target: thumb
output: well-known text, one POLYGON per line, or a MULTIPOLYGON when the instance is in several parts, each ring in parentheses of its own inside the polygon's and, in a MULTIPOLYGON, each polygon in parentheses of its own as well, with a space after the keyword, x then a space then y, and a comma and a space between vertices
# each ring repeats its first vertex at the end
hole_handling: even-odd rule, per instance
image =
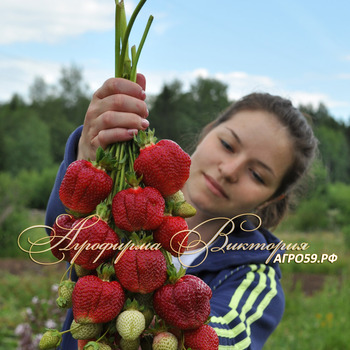
POLYGON ((146 89, 146 79, 144 75, 139 73, 137 74, 136 83, 140 85, 145 92, 146 89))

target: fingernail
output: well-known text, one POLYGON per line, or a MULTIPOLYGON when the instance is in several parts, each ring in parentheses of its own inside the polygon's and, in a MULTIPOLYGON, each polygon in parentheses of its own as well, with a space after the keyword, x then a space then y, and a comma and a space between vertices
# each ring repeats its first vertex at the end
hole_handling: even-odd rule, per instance
POLYGON ((141 94, 143 101, 146 97, 146 94, 144 90, 142 88, 141 94))
POLYGON ((138 131, 137 129, 128 129, 127 131, 130 136, 132 136, 137 135, 138 131))
POLYGON ((143 128, 147 128, 149 125, 150 124, 148 120, 147 119, 143 119, 141 123, 141 124, 143 128))

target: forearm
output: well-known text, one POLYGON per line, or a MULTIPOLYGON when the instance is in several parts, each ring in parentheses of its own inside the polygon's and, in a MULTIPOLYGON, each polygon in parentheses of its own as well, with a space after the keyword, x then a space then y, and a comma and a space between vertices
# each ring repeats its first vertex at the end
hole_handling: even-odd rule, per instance
POLYGON ((69 165, 77 159, 77 155, 78 145, 80 137, 82 130, 82 125, 70 135, 67 141, 65 151, 64 158, 57 173, 54 185, 48 201, 46 212, 45 225, 52 227, 54 223, 57 216, 63 213, 65 213, 65 209, 59 197, 59 188, 67 169, 69 165))

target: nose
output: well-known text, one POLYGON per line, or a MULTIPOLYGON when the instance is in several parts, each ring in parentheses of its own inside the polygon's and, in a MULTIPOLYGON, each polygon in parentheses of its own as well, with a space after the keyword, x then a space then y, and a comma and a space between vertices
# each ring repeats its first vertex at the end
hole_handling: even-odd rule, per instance
POLYGON ((238 182, 243 166, 243 160, 238 157, 234 159, 230 158, 230 159, 222 161, 219 165, 219 171, 221 175, 227 182, 232 183, 238 182))

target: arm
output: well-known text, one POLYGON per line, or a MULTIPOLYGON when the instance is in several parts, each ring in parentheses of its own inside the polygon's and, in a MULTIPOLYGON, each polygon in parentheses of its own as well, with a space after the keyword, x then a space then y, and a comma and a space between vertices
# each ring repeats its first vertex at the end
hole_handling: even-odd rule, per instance
POLYGON ((242 266, 232 271, 226 270, 215 279, 215 283, 211 286, 213 290, 213 296, 211 302, 212 315, 210 325, 214 328, 219 337, 220 343, 219 350, 235 350, 248 349, 255 350, 262 349, 265 342, 281 320, 284 309, 284 295, 278 278, 273 267, 262 264, 260 265, 248 265, 242 266))
POLYGON ((55 183, 48 202, 46 214, 45 224, 51 227, 57 216, 66 212, 59 198, 59 188, 68 167, 72 162, 78 159, 95 159, 95 155, 96 151, 99 146, 105 148, 110 144, 130 140, 139 130, 147 128, 149 122, 145 119, 148 115, 147 106, 145 102, 145 79, 143 75, 138 74, 136 83, 120 78, 112 78, 106 81, 94 94, 85 116, 84 125, 73 132, 70 136, 67 142, 64 157, 56 177, 55 183))

